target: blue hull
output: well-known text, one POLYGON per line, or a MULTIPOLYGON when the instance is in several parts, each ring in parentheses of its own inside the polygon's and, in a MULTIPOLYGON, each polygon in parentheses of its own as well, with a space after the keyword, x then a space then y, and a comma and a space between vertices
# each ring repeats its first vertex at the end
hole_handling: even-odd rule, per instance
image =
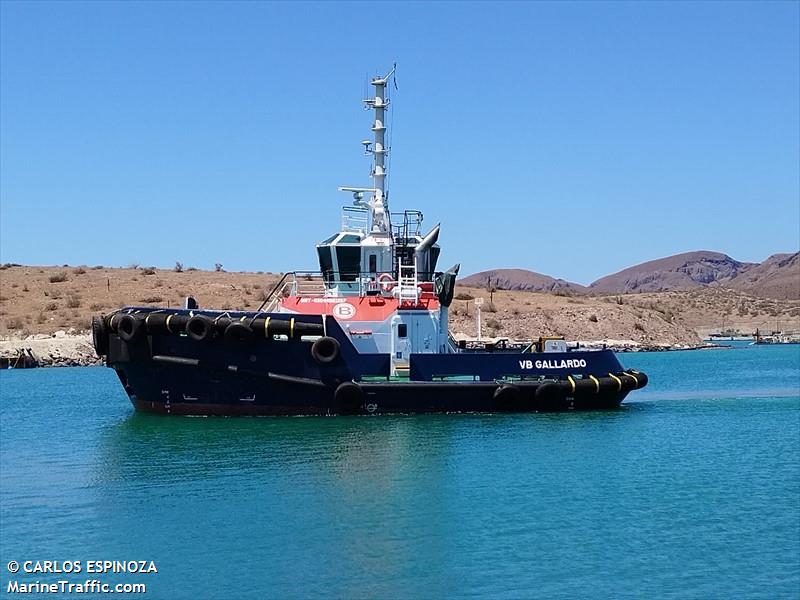
MULTIPOLYGON (((563 353, 538 353, 470 352, 446 354, 411 354, 408 379, 389 379, 390 357, 384 354, 359 354, 344 331, 332 320, 325 324, 325 337, 335 339, 339 349, 332 360, 321 362, 312 350, 312 337, 298 334, 322 327, 319 317, 283 314, 227 313, 229 322, 245 322, 260 332, 257 319, 269 318, 272 327, 289 335, 247 335, 245 339, 214 336, 199 342, 169 323, 157 327, 155 318, 148 321, 133 339, 124 339, 125 327, 115 329, 114 319, 105 321, 102 330, 95 333, 95 346, 118 375, 134 406, 139 410, 169 414, 200 415, 311 415, 409 413, 513 412, 607 409, 617 407, 631 390, 647 384, 645 374, 624 372, 612 351, 574 351, 563 353)), ((144 317, 157 314, 146 309, 127 309, 144 324, 144 317)), ((183 311, 171 311, 178 323, 183 311)))

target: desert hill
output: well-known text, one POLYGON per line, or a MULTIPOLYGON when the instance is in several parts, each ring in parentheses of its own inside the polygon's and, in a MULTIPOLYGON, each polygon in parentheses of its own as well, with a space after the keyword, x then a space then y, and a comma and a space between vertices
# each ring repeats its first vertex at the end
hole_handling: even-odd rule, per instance
POLYGON ((584 286, 531 271, 522 269, 495 269, 476 273, 458 280, 459 285, 470 287, 482 287, 487 288, 491 287, 504 290, 514 290, 540 292, 564 292, 576 294, 585 293, 589 290, 584 286))
POLYGON ((759 296, 780 299, 800 299, 800 252, 792 254, 776 254, 771 256, 763 262, 745 271, 726 284, 727 287, 759 296))
MULTIPOLYGON (((574 340, 620 340, 627 344, 649 346, 697 343, 707 332, 730 328, 752 333, 756 329, 800 329, 800 301, 759 298, 745 292, 721 287, 699 287, 692 290, 624 295, 542 293, 522 290, 489 292, 483 280, 476 287, 468 287, 459 282, 450 315, 452 333, 471 335, 475 333, 475 298, 484 297, 484 335, 520 338, 560 334, 574 340)), ((153 268, 45 267, 2 265, 0 269, 0 336, 25 337, 34 334, 53 334, 60 330, 87 330, 92 315, 107 313, 124 305, 180 306, 185 295, 194 295, 203 307, 222 309, 257 309, 281 275, 266 273, 247 273, 188 270, 181 272, 153 268)), ((783 258, 778 257, 776 269, 782 269, 783 258)))
POLYGON ((590 290, 601 293, 651 292, 692 289, 713 284, 722 284, 734 278, 755 266, 755 264, 739 262, 722 253, 707 251, 694 251, 675 255, 639 264, 599 279, 589 286, 590 290))

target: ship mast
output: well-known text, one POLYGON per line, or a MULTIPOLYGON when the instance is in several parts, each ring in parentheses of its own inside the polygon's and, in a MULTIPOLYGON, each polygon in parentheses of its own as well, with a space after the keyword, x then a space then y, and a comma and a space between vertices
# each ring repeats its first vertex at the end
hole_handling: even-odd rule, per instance
POLYGON ((370 175, 373 180, 373 188, 340 187, 339 190, 353 193, 356 205, 363 206, 370 210, 371 233, 390 235, 390 228, 386 192, 386 169, 385 160, 389 151, 385 142, 386 136, 385 113, 390 102, 386 96, 386 89, 389 80, 396 70, 396 63, 386 75, 372 78, 371 83, 375 89, 374 97, 363 100, 366 108, 374 109, 374 121, 371 128, 375 139, 362 141, 366 154, 372 154, 373 162, 370 175), (367 201, 363 200, 363 193, 372 194, 367 201))

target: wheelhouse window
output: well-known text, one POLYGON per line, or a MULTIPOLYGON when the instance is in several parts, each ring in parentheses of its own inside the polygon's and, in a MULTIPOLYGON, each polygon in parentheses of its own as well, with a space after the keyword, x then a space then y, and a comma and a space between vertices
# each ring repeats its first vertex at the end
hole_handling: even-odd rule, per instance
POLYGON ((339 279, 343 281, 355 281, 359 275, 360 269, 361 248, 358 246, 347 247, 343 246, 336 247, 338 265, 339 279))
POLYGON ((377 273, 377 256, 374 254, 370 254, 369 257, 369 273, 373 274, 377 273))
POLYGON ((333 264, 331 248, 330 246, 320 246, 318 249, 320 268, 324 281, 329 282, 333 279, 333 264))

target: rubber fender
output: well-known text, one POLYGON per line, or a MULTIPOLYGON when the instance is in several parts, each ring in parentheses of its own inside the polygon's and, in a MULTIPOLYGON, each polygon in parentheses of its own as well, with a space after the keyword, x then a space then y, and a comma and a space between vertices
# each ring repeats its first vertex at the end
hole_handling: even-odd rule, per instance
POLYGON ((629 369, 622 374, 628 378, 632 378, 636 380, 636 385, 631 389, 640 389, 646 386, 649 380, 646 374, 632 369, 629 369))
POLYGON ((139 338, 142 332, 143 322, 131 314, 124 314, 117 320, 117 334, 124 342, 134 342, 139 338))
POLYGON ((519 407, 520 395, 521 397, 520 389, 516 386, 508 384, 503 384, 494 389, 493 397, 496 407, 502 411, 510 411, 517 410, 519 407))
POLYGON ((93 316, 91 323, 93 344, 98 357, 102 357, 108 353, 108 329, 103 317, 93 316))
POLYGON ((365 396, 363 389, 359 385, 351 381, 340 383, 334 393, 334 398, 338 414, 355 414, 361 411, 361 408, 364 402, 365 396))
POLYGON ((193 340, 199 342, 207 341, 212 339, 214 335, 214 324, 212 320, 203 315, 196 315, 191 317, 186 324, 186 334, 193 340))
POLYGON ((599 394, 600 390, 599 380, 587 376, 580 379, 575 380, 576 387, 575 396, 581 396, 581 397, 599 394))
POLYGON ((246 323, 239 321, 234 321, 228 325, 224 332, 224 337, 226 341, 238 343, 244 343, 252 341, 254 337, 254 334, 251 328, 246 323))
POLYGON ((329 336, 325 336, 318 339, 312 344, 311 351, 312 358, 319 364, 329 364, 338 358, 340 351, 340 343, 336 339, 329 336))
POLYGON ((617 381, 610 377, 597 377, 599 384, 601 393, 615 393, 621 391, 619 384, 617 381))
POLYGON ((563 400, 565 396, 561 384, 554 382, 546 382, 536 387, 535 397, 538 403, 551 403, 557 401, 563 400))
POLYGON ((159 313, 155 312, 147 315, 144 320, 146 331, 151 334, 157 334, 164 335, 168 334, 177 335, 185 331, 186 325, 189 319, 186 315, 182 315, 175 313, 159 313))
POLYGON ((233 320, 227 317, 218 317, 212 320, 211 320, 214 329, 214 333, 218 336, 223 336, 228 327, 233 321, 233 320))

